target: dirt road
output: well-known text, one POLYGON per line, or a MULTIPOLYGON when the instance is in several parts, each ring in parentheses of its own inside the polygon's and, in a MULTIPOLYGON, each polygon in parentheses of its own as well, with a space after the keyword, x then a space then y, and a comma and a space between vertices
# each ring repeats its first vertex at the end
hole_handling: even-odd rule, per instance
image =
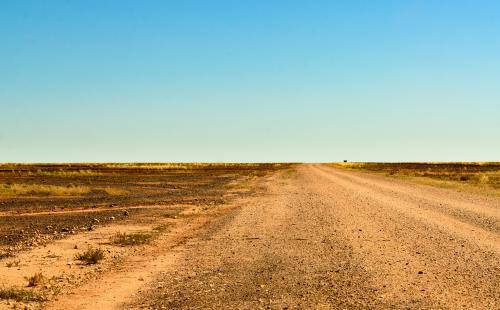
POLYGON ((409 183, 374 175, 335 169, 319 165, 302 165, 297 168, 295 173, 279 173, 269 184, 266 192, 220 218, 176 250, 177 258, 174 263, 153 281, 137 301, 125 304, 116 304, 117 308, 135 308, 144 307, 173 309, 177 308, 276 309, 312 308, 317 309, 500 309, 500 199, 484 197, 409 183))

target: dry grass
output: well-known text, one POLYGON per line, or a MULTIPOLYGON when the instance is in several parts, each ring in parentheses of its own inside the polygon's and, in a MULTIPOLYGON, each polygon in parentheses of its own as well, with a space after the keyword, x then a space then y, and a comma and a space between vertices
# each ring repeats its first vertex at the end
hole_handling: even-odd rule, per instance
POLYGON ((147 244, 151 242, 153 238, 153 235, 148 233, 140 232, 136 232, 128 234, 124 233, 118 233, 112 238, 111 243, 116 245, 125 246, 134 246, 147 244))
MULTIPOLYGON (((104 165, 109 168, 119 168, 155 170, 155 169, 162 170, 183 170, 202 169, 225 168, 233 168, 237 167, 242 168, 257 168, 261 164, 255 163, 109 163, 104 165)), ((277 168, 290 164, 276 163, 270 163, 273 167, 277 168)))
POLYGON ((106 192, 109 195, 114 196, 118 196, 128 194, 128 191, 123 189, 108 187, 103 188, 101 189, 106 192))
POLYGON ((62 169, 56 170, 43 170, 39 169, 35 171, 28 171, 27 175, 32 176, 46 176, 65 177, 69 177, 90 176, 97 176, 102 175, 102 173, 92 170, 88 169, 76 170, 66 170, 62 169))
POLYGON ((41 195, 64 196, 70 196, 81 195, 89 193, 92 189, 87 186, 72 185, 62 186, 53 185, 31 184, 0 184, 0 196, 11 196, 34 195, 41 195))
POLYGON ((105 255, 104 250, 103 250, 99 248, 95 249, 94 248, 90 248, 86 251, 75 255, 75 259, 79 260, 87 264, 96 264, 103 259, 104 259, 105 255))
POLYGON ((59 196, 78 196, 87 194, 94 190, 102 190, 107 194, 113 196, 128 195, 128 190, 110 187, 94 187, 70 184, 65 186, 34 184, 0 184, 0 196, 25 196, 36 195, 59 196))
POLYGON ((429 185, 488 194, 500 195, 500 163, 484 162, 464 162, 442 163, 426 162, 428 163, 334 163, 329 165, 348 169, 359 170, 386 175, 392 177, 401 178, 429 185))
POLYGON ((111 168, 154 169, 195 169, 218 168, 257 168, 263 165, 276 168, 288 167, 299 163, 234 163, 214 162, 210 163, 204 162, 188 162, 166 163, 162 162, 154 163, 122 163, 118 162, 88 163, 82 162, 80 163, 51 163, 49 164, 35 163, 24 164, 20 163, 0 163, 0 169, 5 170, 17 171, 33 175, 58 176, 72 176, 99 175, 103 174, 100 170, 104 168, 111 168), (41 168, 35 169, 38 166, 44 166, 41 168))

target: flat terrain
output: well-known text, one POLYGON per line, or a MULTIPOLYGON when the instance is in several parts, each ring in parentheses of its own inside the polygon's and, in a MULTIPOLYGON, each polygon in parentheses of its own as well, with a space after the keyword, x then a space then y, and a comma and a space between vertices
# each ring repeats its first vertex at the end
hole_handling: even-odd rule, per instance
MULTIPOLYGON (((233 207, 232 201, 254 195, 259 186, 256 181, 276 171, 289 168, 291 164, 66 164, 48 165, 2 164, 0 168, 0 307, 39 307, 80 287, 84 283, 104 276, 109 279, 111 274, 122 275, 118 271, 147 262, 162 251, 166 251, 186 238, 194 231, 233 207), (96 264, 87 264, 75 258, 89 249, 104 251, 104 258, 96 264), (41 280, 29 287, 30 278, 42 274, 41 280)), ((124 294, 132 293, 130 284, 124 294)), ((118 277, 116 281, 131 284, 118 277)))
POLYGON ((378 309, 398 308, 405 309, 498 309, 500 302, 500 200, 396 181, 382 177, 319 166, 308 165, 299 167, 296 174, 283 185, 278 182, 271 183, 268 195, 254 200, 184 246, 183 259, 174 270, 157 279, 163 283, 162 288, 153 287, 136 306, 159 308, 255 308, 378 309))
POLYGON ((254 179, 276 170, 288 167, 290 165, 268 164, 114 164, 85 164, 35 165, 5 164, 0 166, 0 259, 19 249, 32 247, 51 240, 60 238, 66 235, 123 220, 154 213, 154 206, 159 206, 163 209, 170 207, 174 213, 191 206, 214 206, 221 205, 235 197, 247 194, 250 189, 248 185, 254 179))
POLYGON ((46 302, 39 305, 52 309, 137 309, 200 309, 215 308, 238 309, 389 309, 500 309, 500 197, 493 195, 483 195, 413 183, 380 175, 320 165, 301 165, 271 169, 246 184, 247 194, 236 195, 237 189, 222 188, 221 192, 226 194, 235 191, 231 199, 214 207, 190 206, 181 210, 175 219, 160 214, 170 209, 162 206, 151 208, 159 212, 155 218, 143 217, 144 221, 103 225, 92 231, 75 234, 17 255, 21 261, 32 260, 19 270, 39 267, 50 276, 64 271, 69 276, 64 280, 72 285, 46 302), (119 248, 105 243, 121 224, 122 231, 154 231, 158 224, 168 224, 172 226, 158 235, 151 245, 119 248), (66 265, 74 253, 86 243, 101 246, 119 259, 92 266, 66 265), (55 261, 47 265, 47 256, 55 261))

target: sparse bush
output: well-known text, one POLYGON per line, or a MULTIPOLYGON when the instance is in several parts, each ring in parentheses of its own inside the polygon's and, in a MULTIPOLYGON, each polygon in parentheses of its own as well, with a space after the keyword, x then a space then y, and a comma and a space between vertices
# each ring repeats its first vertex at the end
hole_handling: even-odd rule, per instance
POLYGON ((93 248, 89 248, 88 250, 82 253, 75 255, 75 259, 79 260, 86 263, 87 264, 96 264, 103 259, 104 259, 105 255, 104 251, 103 250, 99 248, 95 249, 93 248))
POLYGON ((153 236, 150 234, 141 232, 137 232, 135 233, 128 234, 124 233, 117 233, 112 239, 112 243, 117 245, 126 246, 132 246, 141 245, 149 243, 152 239, 153 236))
POLYGON ((35 287, 41 285, 43 285, 46 281, 47 280, 43 273, 39 272, 28 278, 27 277, 28 283, 27 287, 35 287))

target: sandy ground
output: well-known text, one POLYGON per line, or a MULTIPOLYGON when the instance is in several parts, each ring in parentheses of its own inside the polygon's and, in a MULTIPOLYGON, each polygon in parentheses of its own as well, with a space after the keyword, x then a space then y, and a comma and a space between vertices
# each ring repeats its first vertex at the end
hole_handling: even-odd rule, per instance
MULTIPOLYGON (((294 172, 282 171, 261 180, 259 195, 239 200, 198 217, 186 218, 152 245, 136 249, 114 249, 121 258, 119 262, 103 266, 83 282, 44 306, 54 309, 305 309, 500 309, 500 199, 414 184, 365 173, 340 170, 319 165, 301 165, 294 172)), ((65 249, 61 256, 72 257, 75 241, 83 244, 84 240, 68 238, 58 247, 41 250, 35 258, 65 249)), ((93 243, 108 239, 117 227, 106 227, 92 233, 93 243)), ((147 230, 131 225, 127 230, 147 230)), ((63 258, 61 268, 68 269, 63 258)))

